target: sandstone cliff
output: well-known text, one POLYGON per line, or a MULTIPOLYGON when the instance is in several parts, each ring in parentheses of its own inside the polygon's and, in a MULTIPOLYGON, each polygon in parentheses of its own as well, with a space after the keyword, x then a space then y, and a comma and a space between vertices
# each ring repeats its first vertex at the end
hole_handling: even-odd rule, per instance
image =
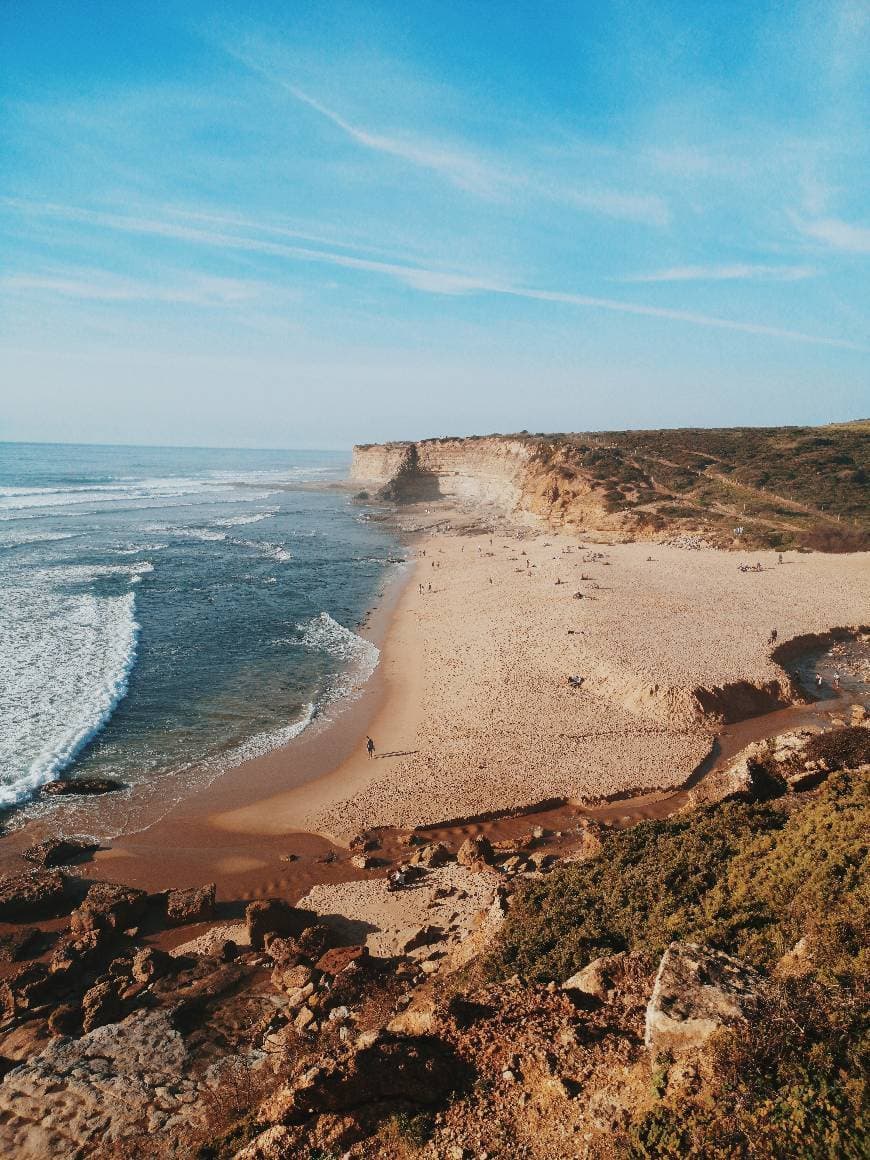
POLYGON ((351 479, 395 502, 429 501, 444 498, 487 505, 500 513, 537 517, 549 526, 599 531, 616 540, 700 537, 718 547, 786 549, 804 547, 825 551, 856 551, 870 547, 870 423, 858 423, 814 428, 698 429, 542 435, 496 435, 355 446, 351 479))

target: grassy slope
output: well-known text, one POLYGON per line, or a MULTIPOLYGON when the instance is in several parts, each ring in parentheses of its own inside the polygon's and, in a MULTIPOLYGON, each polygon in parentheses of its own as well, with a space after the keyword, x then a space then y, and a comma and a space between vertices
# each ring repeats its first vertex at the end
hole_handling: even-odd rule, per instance
MULTIPOLYGON (((646 823, 610 836, 599 859, 559 869, 546 879, 530 884, 514 905, 486 968, 493 979, 519 973, 530 980, 564 979, 596 955, 625 949, 653 963, 672 938, 705 942, 745 959, 767 975, 763 1016, 742 1036, 720 1033, 702 1083, 669 1099, 665 1083, 661 1104, 629 1126, 624 1154, 635 1156, 741 1156, 860 1157, 866 1140, 867 982, 870 975, 867 812, 870 777, 864 772, 838 771, 803 808, 785 813, 773 805, 723 804, 680 819, 646 823), (776 964, 802 938, 805 954, 789 972, 776 964)), ((658 1062, 666 1075, 669 1060, 658 1062)))
POLYGON ((569 508, 572 480, 591 482, 607 511, 629 513, 640 528, 703 530, 719 541, 730 541, 736 524, 744 527, 742 542, 751 547, 789 548, 803 546, 826 550, 853 550, 870 546, 870 420, 822 427, 694 429, 525 436, 539 445, 539 463, 550 466, 561 481, 562 502, 569 508))

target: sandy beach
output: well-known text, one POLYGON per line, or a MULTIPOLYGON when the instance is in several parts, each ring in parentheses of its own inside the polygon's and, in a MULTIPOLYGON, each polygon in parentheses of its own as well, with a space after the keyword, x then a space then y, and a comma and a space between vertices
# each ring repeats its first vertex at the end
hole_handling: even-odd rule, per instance
POLYGON ((746 555, 645 544, 599 545, 542 533, 520 539, 449 534, 428 535, 418 550, 417 569, 400 598, 384 645, 380 676, 384 695, 368 729, 376 743, 376 759, 368 760, 361 736, 353 754, 325 777, 237 809, 215 811, 210 823, 225 836, 313 830, 343 841, 366 827, 426 825, 521 807, 555 798, 586 800, 681 784, 708 753, 718 718, 734 719, 781 705, 797 694, 786 671, 771 658, 770 633, 775 626, 780 642, 862 622, 870 605, 868 557, 786 554, 781 565, 774 553, 746 555), (739 564, 759 562, 763 572, 739 572, 739 564), (584 677, 579 690, 567 681, 573 675, 584 677))

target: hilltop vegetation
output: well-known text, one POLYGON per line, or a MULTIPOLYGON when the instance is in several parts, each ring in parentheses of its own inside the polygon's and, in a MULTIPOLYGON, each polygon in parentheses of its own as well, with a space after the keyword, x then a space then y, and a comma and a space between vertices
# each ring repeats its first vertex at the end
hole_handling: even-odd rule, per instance
POLYGON ((693 429, 522 436, 537 443, 536 462, 557 477, 552 501, 568 517, 576 499, 591 487, 607 513, 621 513, 625 526, 646 534, 670 530, 697 532, 722 545, 734 542, 734 527, 743 527, 739 542, 747 547, 806 548, 829 551, 866 550, 870 542, 870 420, 824 427, 693 429))

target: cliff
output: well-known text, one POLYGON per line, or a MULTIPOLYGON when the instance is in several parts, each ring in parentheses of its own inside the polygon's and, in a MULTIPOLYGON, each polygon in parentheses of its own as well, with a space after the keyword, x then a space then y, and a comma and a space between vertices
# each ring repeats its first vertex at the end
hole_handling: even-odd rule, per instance
POLYGON ((504 514, 530 514, 550 526, 600 531, 618 540, 702 537, 713 546, 782 549, 806 547, 830 551, 866 550, 870 543, 870 423, 860 422, 815 428, 699 429, 547 435, 498 435, 359 445, 354 448, 350 480, 388 500, 401 503, 450 499, 489 506, 504 514))

